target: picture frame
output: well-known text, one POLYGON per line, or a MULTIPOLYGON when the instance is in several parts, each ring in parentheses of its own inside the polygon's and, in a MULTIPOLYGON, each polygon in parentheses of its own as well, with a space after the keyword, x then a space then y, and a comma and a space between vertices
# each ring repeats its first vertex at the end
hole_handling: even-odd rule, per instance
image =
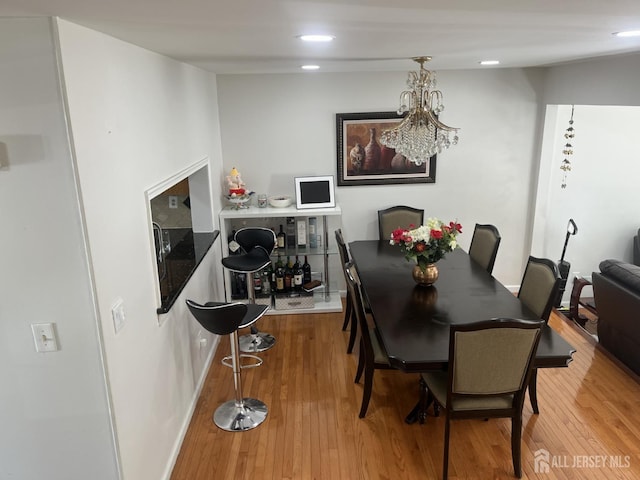
POLYGON ((436 155, 418 167, 391 148, 382 145, 379 141, 380 132, 386 129, 392 128, 402 121, 403 117, 394 112, 369 112, 365 113, 336 113, 337 169, 337 186, 374 185, 424 183, 435 183, 436 165, 436 155), (373 141, 374 148, 368 150, 367 146, 373 141), (374 150, 370 155, 366 153, 374 150))
POLYGON ((324 176, 295 177, 296 205, 297 209, 330 208, 335 207, 335 191, 334 178, 331 174, 324 176))

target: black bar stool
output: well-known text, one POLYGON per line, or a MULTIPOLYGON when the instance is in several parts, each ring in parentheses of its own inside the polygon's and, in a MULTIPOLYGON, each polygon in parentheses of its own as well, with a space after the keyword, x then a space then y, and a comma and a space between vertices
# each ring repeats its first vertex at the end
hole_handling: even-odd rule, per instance
POLYGON ((239 354, 237 330, 252 325, 265 314, 269 307, 267 305, 209 302, 204 305, 200 305, 190 300, 186 300, 188 308, 199 323, 209 332, 219 335, 230 335, 231 349, 231 355, 223 358, 221 363, 233 369, 235 392, 235 399, 225 402, 216 409, 213 415, 213 421, 220 428, 227 431, 243 431, 255 428, 265 420, 269 409, 261 400, 242 396, 241 369, 257 367, 262 364, 262 359, 253 355, 239 354), (241 358, 250 358, 256 361, 252 364, 241 365, 241 358))
MULTIPOLYGON (((249 227, 238 230, 235 234, 233 239, 242 249, 243 254, 229 256, 222 259, 223 266, 233 272, 246 274, 248 300, 250 304, 255 304, 255 298, 253 274, 269 265, 271 261, 270 256, 276 244, 276 236, 272 230, 261 227, 249 227)), ((270 334, 258 331, 257 327, 252 326, 251 333, 240 337, 239 343, 240 351, 245 352, 263 352, 274 346, 276 339, 270 334)))

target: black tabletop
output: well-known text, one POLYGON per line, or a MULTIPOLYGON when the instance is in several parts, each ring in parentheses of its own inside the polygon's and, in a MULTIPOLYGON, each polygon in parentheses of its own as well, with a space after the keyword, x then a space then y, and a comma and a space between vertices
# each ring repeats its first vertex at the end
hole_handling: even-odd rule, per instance
MULTIPOLYGON (((363 291, 369 302, 379 336, 393 365, 397 368, 407 371, 421 371, 445 368, 448 358, 449 326, 453 324, 467 323, 494 318, 538 319, 510 291, 478 265, 462 249, 457 249, 438 262, 439 278, 433 287, 422 287, 415 284, 411 274, 414 263, 406 261, 399 247, 390 245, 388 241, 356 241, 348 245, 362 283, 363 291)), ((568 364, 575 349, 550 327, 544 326, 534 365, 538 367, 562 367, 568 364)))

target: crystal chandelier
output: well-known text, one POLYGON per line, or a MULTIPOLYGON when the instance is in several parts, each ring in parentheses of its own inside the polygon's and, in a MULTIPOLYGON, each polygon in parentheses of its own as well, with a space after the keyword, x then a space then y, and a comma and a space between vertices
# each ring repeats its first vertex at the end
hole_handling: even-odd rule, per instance
POLYGON ((435 89, 436 84, 435 73, 424 68, 424 63, 432 59, 428 56, 412 58, 420 65, 420 70, 416 72, 409 72, 407 83, 409 89, 402 92, 400 96, 400 106, 398 110, 398 115, 407 114, 397 127, 382 132, 380 139, 381 143, 391 148, 419 166, 425 162, 431 157, 452 145, 456 145, 458 141, 457 128, 450 127, 439 121, 438 116, 444 109, 442 102, 442 93, 435 89))

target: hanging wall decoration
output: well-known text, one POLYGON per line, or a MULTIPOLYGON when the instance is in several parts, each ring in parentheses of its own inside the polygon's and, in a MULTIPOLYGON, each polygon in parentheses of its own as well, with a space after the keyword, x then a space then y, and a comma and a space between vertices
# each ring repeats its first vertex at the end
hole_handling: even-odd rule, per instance
POLYGON ((569 126, 566 130, 564 136, 567 142, 564 147, 562 152, 565 157, 562 162, 560 168, 563 172, 561 187, 563 189, 565 189, 567 185, 567 175, 570 170, 571 172, 571 162, 569 159, 572 154, 573 156, 573 147, 571 143, 575 135, 573 125, 574 105, 572 105, 571 116, 569 122, 569 126))

